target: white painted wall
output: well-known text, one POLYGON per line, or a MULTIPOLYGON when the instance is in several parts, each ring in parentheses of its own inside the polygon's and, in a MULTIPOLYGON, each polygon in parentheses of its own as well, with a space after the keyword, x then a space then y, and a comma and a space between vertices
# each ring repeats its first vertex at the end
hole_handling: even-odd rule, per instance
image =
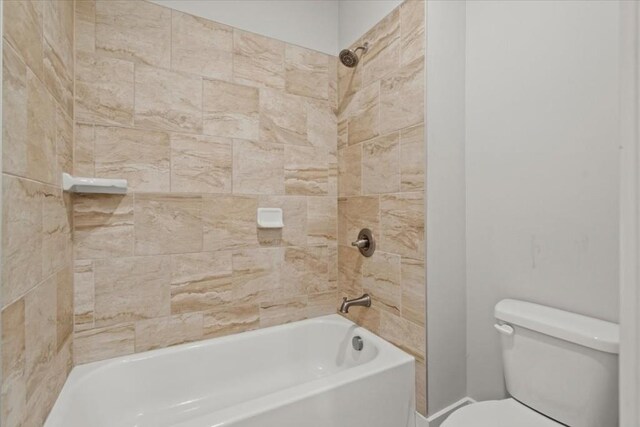
POLYGON ((466 66, 467 300, 468 395, 481 401, 504 396, 499 341, 493 329, 493 305, 502 298, 520 298, 612 321, 618 321, 618 204, 619 200, 618 127, 618 95, 619 3, 614 1, 547 2, 537 1, 472 1, 467 3, 466 66))
POLYGON ((427 232, 427 331, 428 404, 429 416, 466 397, 466 295, 465 192, 465 27, 466 5, 465 1, 427 1, 427 118, 427 179, 426 220, 427 232))
POLYGON ((349 46, 394 9, 402 3, 402 0, 339 0, 339 35, 338 39, 339 47, 338 51, 349 46))
POLYGON ((181 11, 263 35, 333 55, 338 53, 338 27, 339 23, 338 12, 339 6, 337 0, 305 0, 301 1, 281 0, 214 0, 150 0, 156 3, 181 11))

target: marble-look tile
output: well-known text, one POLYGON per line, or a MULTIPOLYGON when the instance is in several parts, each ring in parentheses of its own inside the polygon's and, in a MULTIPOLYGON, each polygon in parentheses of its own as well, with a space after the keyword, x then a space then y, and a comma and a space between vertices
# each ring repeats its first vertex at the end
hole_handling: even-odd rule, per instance
POLYGON ((217 308, 233 302, 232 295, 232 257, 230 251, 211 252, 171 255, 171 310, 172 314, 203 311, 217 308))
POLYGON ((224 249, 234 249, 258 246, 256 223, 256 217, 258 202, 257 197, 247 196, 213 196, 203 195, 202 218, 203 222, 203 250, 208 251, 214 251, 224 249))
POLYGON ((191 313, 179 315, 149 319, 136 322, 135 327, 135 352, 147 351, 202 339, 203 327, 203 317, 202 313, 191 313))
POLYGON ((330 159, 328 167, 328 176, 327 191, 328 195, 333 196, 335 199, 338 195, 338 165, 337 152, 334 156, 330 154, 330 159))
POLYGON ((170 315, 170 283, 171 279, 170 264, 170 259, 165 256, 111 258, 94 261, 95 305, 95 327, 109 326, 121 323, 170 315))
POLYGON ((74 276, 71 264, 71 263, 56 273, 56 332, 57 352, 62 351, 62 347, 72 335, 74 328, 74 276))
POLYGON ((310 294, 308 296, 306 311, 307 318, 310 318, 334 314, 341 303, 338 292, 334 290, 330 291, 310 294))
POLYGON ((298 196, 261 196, 258 201, 258 207, 271 208, 281 208, 283 212, 283 221, 285 225, 282 229, 258 229, 258 237, 259 243, 263 246, 307 246, 307 198, 298 196))
POLYGON ((95 161, 95 175, 105 178, 124 178, 128 180, 129 189, 133 191, 145 191, 170 192, 170 141, 167 133, 161 132, 113 127, 106 127, 96 126, 95 131, 95 141, 94 145, 95 161))
POLYGON ((361 194, 362 190, 362 143, 339 151, 338 156, 338 196, 356 196, 361 194))
POLYGON ((424 261, 403 257, 401 263, 401 274, 402 304, 401 315, 402 317, 420 325, 424 326, 426 321, 425 318, 426 314, 425 299, 426 293, 425 266, 424 261))
POLYGON ((347 198, 346 229, 348 242, 356 240, 357 236, 361 229, 366 228, 371 230, 375 239, 379 241, 381 232, 384 232, 383 226, 380 222, 380 199, 376 196, 364 196, 360 197, 347 198))
POLYGON ((339 245, 348 246, 350 245, 349 237, 347 233, 347 218, 348 214, 347 209, 348 198, 339 197, 337 201, 337 240, 339 245))
POLYGON ((271 296, 281 288, 281 271, 283 260, 283 248, 261 248, 259 249, 246 249, 234 251, 232 258, 233 268, 233 275, 232 280, 233 284, 234 300, 237 304, 251 303, 252 304, 268 300, 271 296))
POLYGON ((380 132, 384 134, 418 124, 424 121, 424 93, 425 83, 424 60, 420 58, 403 66, 397 71, 382 79, 380 85, 380 121, 379 126, 380 132))
POLYGON ((362 175, 363 193, 368 194, 391 193, 400 192, 400 150, 399 133, 395 132, 387 135, 376 138, 363 144, 362 175))
POLYGON ((2 132, 2 150, 3 172, 25 175, 27 171, 27 148, 29 147, 27 139, 27 68, 13 48, 3 39, 2 88, 3 119, 2 132))
POLYGON ((376 82, 366 86, 361 90, 357 92, 352 102, 353 108, 349 115, 348 122, 348 144, 355 144, 378 136, 381 132, 380 127, 380 121, 385 121, 388 119, 382 115, 380 89, 380 83, 376 82))
POLYGON ((261 141, 280 144, 303 145, 309 145, 307 137, 307 106, 304 98, 294 95, 285 94, 284 92, 270 89, 262 89, 260 92, 260 137, 261 141))
POLYGON ((348 143, 348 121, 346 119, 338 121, 337 132, 338 137, 337 142, 337 146, 338 150, 342 149, 347 147, 348 143))
POLYGON ((338 247, 337 243, 332 243, 327 246, 328 268, 327 277, 329 285, 331 289, 338 289, 338 247))
POLYGON ((134 222, 133 195, 116 196, 110 195, 92 195, 87 194, 75 196, 73 205, 74 241, 73 246, 76 260, 132 256, 134 252, 134 222))
POLYGON ((424 233, 424 198, 422 193, 404 193, 393 195, 382 195, 380 202, 380 223, 382 235, 380 239, 380 249, 386 251, 417 259, 424 259, 425 240, 424 233))
MULTIPOLYGON (((380 325, 380 310, 374 307, 351 307, 349 313, 343 316, 363 327, 375 334, 379 335, 380 325)), ((351 298, 362 296, 362 292, 355 294, 343 294, 340 296, 351 298)), ((338 302, 341 303, 342 299, 338 302)))
POLYGON ((36 183, 7 175, 3 175, 2 210, 2 303, 3 307, 23 295, 42 280, 42 267, 43 263, 42 246, 42 206, 43 192, 40 185, 36 183))
POLYGON ((290 44, 286 44, 285 51, 285 88, 288 93, 321 99, 328 99, 329 79, 329 56, 322 53, 290 44))
POLYGON ((280 89, 284 89, 285 85, 285 43, 281 41, 245 31, 234 29, 234 78, 236 82, 246 84, 257 86, 266 86, 280 89))
POLYGON ((309 293, 317 293, 331 290, 329 284, 327 275, 328 271, 328 267, 327 246, 318 246, 316 247, 289 247, 285 248, 284 259, 281 276, 282 286, 284 294, 288 296, 305 295, 309 293))
POLYGON ((1 322, 2 330, 2 383, 1 387, 0 416, 2 420, 3 426, 17 427, 21 426, 26 408, 25 348, 25 300, 21 298, 2 310, 1 322))
POLYGON ((232 77, 233 65, 233 28, 225 25, 178 11, 172 9, 172 48, 171 65, 173 69, 209 77, 231 81, 232 77))
POLYGON ((385 310, 400 316, 401 298, 401 258, 399 255, 376 251, 373 256, 364 260, 362 269, 363 275, 363 290, 371 295, 373 301, 372 304, 381 310, 385 310))
POLYGON ((230 193, 232 185, 232 140, 228 138, 211 137, 182 134, 172 134, 170 138, 171 142, 171 192, 211 193, 230 193))
POLYGON ((136 194, 134 204, 135 255, 171 254, 175 253, 198 252, 202 250, 203 242, 202 197, 198 196, 191 196, 156 194, 136 194))
POLYGON ((69 195, 63 193, 61 189, 56 187, 44 186, 43 188, 42 243, 42 265, 43 277, 47 277, 70 264, 72 247, 71 234, 71 225, 72 221, 71 214, 71 199, 69 195))
POLYGON ((135 68, 135 124, 146 128, 175 131, 202 132, 202 77, 148 66, 140 65, 135 68))
POLYGON ((233 150, 233 192, 243 194, 284 194, 284 147, 281 145, 255 141, 235 140, 233 150))
POLYGON ((95 15, 96 9, 96 0, 77 0, 75 3, 75 18, 74 22, 75 30, 75 51, 78 53, 82 52, 91 53, 95 53, 95 45, 96 23, 95 15))
POLYGON ((289 195, 323 195, 327 194, 328 179, 328 157, 326 149, 309 146, 300 146, 288 145, 284 147, 284 167, 285 193, 289 195))
POLYGON ((76 56, 75 94, 76 106, 76 120, 100 124, 110 124, 128 126, 133 125, 134 95, 134 63, 129 61, 116 58, 105 57, 87 53, 78 52, 76 56))
POLYGON ((94 328, 94 314, 95 302, 94 298, 95 292, 94 282, 93 261, 89 260, 76 260, 74 267, 74 330, 77 332, 94 328))
POLYGON ((329 59, 328 74, 329 72, 328 95, 328 101, 333 113, 337 118, 338 110, 338 96, 339 98, 338 89, 338 58, 334 56, 330 56, 329 59))
POLYGON ((134 353, 135 345, 135 331, 134 324, 130 323, 127 323, 108 327, 92 329, 75 333, 73 343, 74 364, 82 364, 134 353))
POLYGON ((425 169, 426 165, 425 150, 424 125, 422 124, 414 127, 402 129, 400 139, 400 156, 401 192, 420 191, 424 189, 425 169))
POLYGON ((337 218, 338 210, 336 197, 329 196, 325 197, 311 197, 307 198, 307 245, 326 245, 331 242, 335 242, 337 237, 337 218))
POLYGON ((418 362, 424 363, 425 359, 425 350, 426 332, 424 327, 415 324, 398 316, 385 311, 381 311, 380 316, 380 328, 379 335, 388 341, 414 356, 418 362))
POLYGON ((74 1, 49 1, 44 3, 43 12, 43 32, 44 58, 43 62, 44 70, 44 82, 54 97, 63 108, 67 115, 73 117, 74 55, 73 51, 74 41, 74 1))
POLYGON ((74 130, 72 118, 66 115, 60 107, 56 107, 56 154, 58 170, 57 172, 60 185, 62 180, 61 175, 64 172, 71 174, 73 174, 73 131, 74 130))
POLYGON ((95 175, 95 155, 94 151, 95 133, 95 127, 92 125, 87 125, 79 123, 76 123, 74 130, 73 153, 73 173, 79 176, 94 177, 95 175))
POLYGON ((260 305, 260 328, 278 325, 303 320, 307 318, 307 295, 301 296, 279 298, 275 298, 269 301, 262 302, 260 305))
POLYGON ((18 52, 32 71, 41 78, 43 77, 43 10, 45 2, 37 0, 29 0, 25 1, 11 1, 3 2, 3 21, 4 25, 3 32, 4 39, 18 52))
POLYGON ((329 104, 325 102, 307 102, 307 133, 308 143, 315 147, 326 149, 329 154, 337 155, 337 121, 335 113, 329 104))
POLYGON ((226 305, 217 309, 203 313, 203 330, 205 338, 211 338, 223 336, 256 329, 260 326, 259 319, 259 304, 245 304, 243 305, 226 305))
POLYGON ((345 246, 338 246, 338 288, 340 292, 352 298, 357 296, 358 297, 362 295, 362 271, 364 259, 357 249, 345 246))
POLYGON ((101 54, 126 59, 134 60, 142 63, 160 67, 169 68, 171 55, 171 9, 167 8, 145 1, 111 1, 96 1, 95 22, 96 20, 95 36, 96 51, 101 54))
POLYGON ((257 141, 259 136, 259 92, 258 88, 215 80, 204 79, 203 84, 203 130, 205 134, 224 137, 229 137, 257 141))
POLYGON ((363 55, 364 75, 364 85, 368 84, 377 80, 398 68, 400 55, 400 13, 399 8, 396 8, 378 23, 361 38, 369 43, 370 47, 366 54, 363 55))
POLYGON ((415 367, 416 383, 416 411, 422 415, 426 417, 427 415, 427 371, 425 362, 420 361, 416 361, 415 367))
POLYGON ((410 0, 404 2, 400 7, 400 19, 402 32, 401 47, 401 64, 404 65, 424 56, 426 48, 425 27, 425 6, 426 2, 423 0, 410 0))

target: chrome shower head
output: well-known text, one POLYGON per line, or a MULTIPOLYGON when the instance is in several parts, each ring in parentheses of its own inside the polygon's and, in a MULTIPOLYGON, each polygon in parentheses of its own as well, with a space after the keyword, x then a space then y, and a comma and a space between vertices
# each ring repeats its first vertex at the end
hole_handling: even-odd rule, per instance
POLYGON ((347 67, 352 68, 356 66, 359 62, 359 58, 357 54, 357 50, 362 50, 363 54, 367 52, 369 45, 366 41, 363 46, 360 46, 353 50, 349 49, 343 49, 339 54, 339 58, 343 65, 347 67))

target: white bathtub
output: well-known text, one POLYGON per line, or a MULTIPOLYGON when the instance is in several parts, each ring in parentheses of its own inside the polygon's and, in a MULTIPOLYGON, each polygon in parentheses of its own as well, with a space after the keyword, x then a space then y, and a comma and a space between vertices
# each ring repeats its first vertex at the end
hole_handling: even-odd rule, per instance
POLYGON ((415 427, 414 359, 410 356, 368 331, 337 315, 332 315, 275 327, 78 366, 71 373, 44 427, 212 427, 216 426, 257 427, 415 427), (364 339, 363 351, 353 350, 352 338, 357 335, 364 339))

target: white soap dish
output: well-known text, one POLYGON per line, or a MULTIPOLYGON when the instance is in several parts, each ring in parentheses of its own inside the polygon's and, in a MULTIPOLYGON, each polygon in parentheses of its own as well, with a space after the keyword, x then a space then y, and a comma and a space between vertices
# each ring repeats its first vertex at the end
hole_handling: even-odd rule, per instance
POLYGON ((283 214, 282 209, 278 208, 258 208, 257 213, 257 222, 259 228, 284 228, 283 218, 283 214))
POLYGON ((81 193, 120 194, 126 194, 127 192, 128 183, 126 179, 109 179, 97 178, 75 177, 63 172, 63 190, 68 192, 81 193))

